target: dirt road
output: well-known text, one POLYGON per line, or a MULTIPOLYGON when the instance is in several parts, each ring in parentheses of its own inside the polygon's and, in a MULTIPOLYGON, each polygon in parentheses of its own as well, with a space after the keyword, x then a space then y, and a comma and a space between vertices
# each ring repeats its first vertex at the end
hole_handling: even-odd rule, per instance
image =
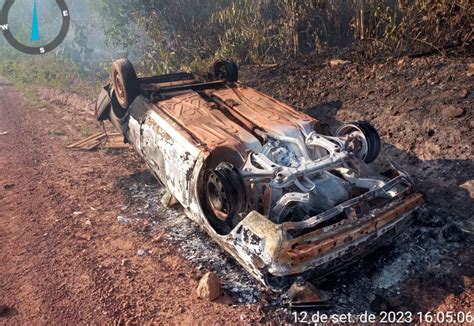
POLYGON ((127 202, 126 194, 117 186, 117 180, 143 170, 139 160, 127 160, 128 153, 85 152, 68 150, 65 145, 82 137, 80 129, 67 126, 82 126, 82 132, 101 131, 94 122, 91 112, 74 112, 77 108, 54 108, 24 98, 5 80, 0 80, 0 294, 0 304, 4 306, 0 323, 17 324, 122 324, 148 321, 187 322, 219 322, 258 321, 261 316, 257 305, 231 307, 226 297, 215 303, 200 301, 193 293, 200 275, 198 271, 177 255, 173 247, 158 232, 142 233, 117 220, 127 202), (144 256, 136 255, 139 249, 146 251, 144 256))

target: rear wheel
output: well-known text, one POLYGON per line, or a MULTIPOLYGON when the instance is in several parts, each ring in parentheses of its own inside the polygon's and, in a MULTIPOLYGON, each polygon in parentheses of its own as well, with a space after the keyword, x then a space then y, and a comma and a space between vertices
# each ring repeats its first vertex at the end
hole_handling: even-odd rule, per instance
POLYGON ((224 60, 220 60, 215 62, 213 66, 213 71, 214 77, 216 80, 223 79, 229 82, 237 82, 238 80, 238 67, 236 63, 231 59, 228 59, 224 60))
POLYGON ((114 61, 112 65, 112 82, 115 94, 118 102, 122 108, 126 110, 137 96, 139 95, 139 90, 138 79, 134 68, 130 61, 126 59, 120 59, 114 61))

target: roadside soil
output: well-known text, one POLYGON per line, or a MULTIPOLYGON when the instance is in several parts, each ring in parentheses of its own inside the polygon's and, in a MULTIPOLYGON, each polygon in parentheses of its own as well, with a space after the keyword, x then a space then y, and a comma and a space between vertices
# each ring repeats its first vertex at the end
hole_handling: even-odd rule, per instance
MULTIPOLYGON (((140 324, 144 322, 195 323, 246 323, 272 321, 292 321, 279 296, 266 291, 257 284, 177 209, 160 209, 159 198, 162 190, 133 150, 114 151, 103 149, 91 152, 67 149, 66 145, 102 130, 93 117, 93 101, 68 92, 39 89, 25 97, 3 78, 0 83, 0 302, 4 309, 0 313, 0 324, 140 324), (224 294, 216 303, 199 300, 194 293, 200 277, 209 270, 216 271, 223 280, 224 294)), ((244 67, 241 80, 319 119, 334 129, 343 122, 368 119, 379 131, 385 144, 376 165, 383 170, 389 160, 396 161, 413 176, 418 188, 426 195, 426 205, 421 209, 413 226, 394 244, 377 251, 360 262, 326 279, 313 282, 320 288, 333 294, 333 307, 330 312, 360 313, 366 310, 455 311, 473 312, 474 294, 473 216, 474 172, 472 160, 472 107, 474 100, 474 67, 471 58, 432 58, 406 59, 367 65, 347 63, 331 67, 326 62, 269 68, 244 67)))

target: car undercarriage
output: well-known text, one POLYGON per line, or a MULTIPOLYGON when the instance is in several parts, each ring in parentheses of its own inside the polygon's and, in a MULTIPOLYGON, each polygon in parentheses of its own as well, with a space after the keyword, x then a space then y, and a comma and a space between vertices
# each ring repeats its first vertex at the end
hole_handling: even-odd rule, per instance
POLYGON ((168 194, 183 206, 188 217, 197 222, 217 242, 256 278, 274 290, 286 289, 299 277, 319 277, 351 263, 382 245, 388 244, 412 222, 412 214, 423 201, 422 195, 415 191, 412 179, 392 161, 390 171, 379 173, 370 165, 380 154, 381 141, 376 129, 368 122, 360 121, 343 124, 333 134, 319 121, 269 96, 238 82, 238 67, 232 60, 217 61, 207 74, 179 73, 138 79, 132 65, 126 60, 118 60, 113 63, 112 84, 105 87, 99 97, 96 111, 98 120, 109 120, 144 159, 152 172, 167 190, 168 194))

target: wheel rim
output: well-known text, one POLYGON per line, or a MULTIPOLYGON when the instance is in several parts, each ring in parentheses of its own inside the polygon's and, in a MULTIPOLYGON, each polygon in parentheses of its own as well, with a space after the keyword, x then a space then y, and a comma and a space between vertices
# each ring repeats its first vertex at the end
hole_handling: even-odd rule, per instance
POLYGON ((348 135, 348 136, 353 138, 353 141, 355 141, 355 144, 359 144, 356 156, 363 160, 367 157, 369 149, 368 147, 368 143, 366 138, 362 131, 357 128, 354 128, 348 135))
POLYGON ((226 73, 225 64, 221 62, 220 62, 215 66, 214 71, 216 80, 217 79, 225 79, 226 77, 226 73))
POLYGON ((347 138, 353 146, 352 151, 355 156, 364 161, 367 156, 369 151, 369 147, 368 142, 365 135, 362 130, 358 128, 354 125, 346 125, 339 129, 336 136, 346 136, 347 138))
POLYGON ((377 157, 380 151, 380 138, 377 132, 373 126, 366 122, 363 121, 344 125, 336 131, 336 136, 340 136, 347 137, 349 148, 349 152, 352 152, 357 157, 368 163, 373 162, 377 157))
POLYGON ((125 89, 123 84, 122 79, 120 75, 116 70, 114 73, 114 88, 118 99, 122 102, 125 100, 125 89))
POLYGON ((227 220, 229 216, 230 208, 226 193, 225 194, 224 186, 218 175, 213 171, 208 171, 206 178, 206 196, 211 209, 217 218, 223 221, 227 220))

